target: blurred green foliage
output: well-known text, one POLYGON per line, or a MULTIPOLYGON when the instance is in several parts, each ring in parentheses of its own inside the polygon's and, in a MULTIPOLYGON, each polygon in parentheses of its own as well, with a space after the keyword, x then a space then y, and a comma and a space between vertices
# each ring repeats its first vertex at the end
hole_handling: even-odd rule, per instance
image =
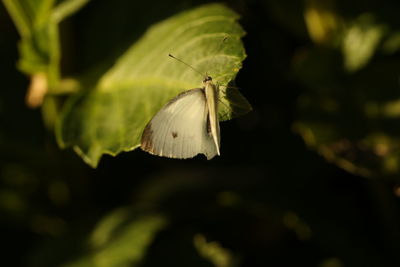
MULTIPOLYGON (((398 143, 399 139, 399 34, 398 1, 335 1, 247 0, 226 2, 241 18, 240 23, 247 34, 243 39, 247 57, 236 79, 240 91, 253 106, 253 111, 243 117, 222 123, 222 156, 210 161, 199 158, 183 161, 153 157, 137 150, 114 157, 105 156, 95 171, 69 150, 59 151, 52 128, 45 128, 43 121, 51 126, 70 93, 83 88, 93 88, 94 83, 155 23, 195 7, 204 1, 165 1, 139 2, 126 0, 106 1, 24 1, 36 7, 26 13, 28 29, 42 29, 45 37, 52 22, 57 28, 61 47, 59 91, 46 94, 41 111, 28 109, 24 102, 25 90, 33 84, 43 84, 43 77, 27 71, 28 79, 17 70, 22 54, 18 44, 26 41, 34 47, 46 47, 46 41, 39 46, 23 35, 9 6, 23 1, 4 1, 0 7, 0 68, 3 84, 0 97, 0 233, 3 243, 1 265, 8 266, 256 266, 399 266, 400 214, 400 191, 398 143)), ((48 67, 53 64, 51 50, 46 48, 37 62, 48 67)))
MULTIPOLYGON (((301 51, 293 64, 296 78, 306 86, 298 101, 298 120, 294 125, 296 131, 300 133, 307 144, 323 155, 326 159, 351 172, 364 176, 397 177, 399 170, 400 159, 398 134, 400 129, 397 125, 399 110, 397 103, 400 97, 398 69, 400 67, 394 58, 383 52, 388 42, 393 44, 389 50, 394 51, 398 50, 400 46, 395 47, 393 39, 397 33, 388 22, 379 21, 376 14, 369 12, 365 12, 355 17, 345 18, 332 7, 329 11, 318 7, 313 1, 308 1, 306 8, 311 9, 321 17, 320 24, 316 26, 309 22, 308 28, 312 34, 313 28, 318 26, 321 32, 327 31, 325 35, 334 34, 335 42, 329 42, 301 51), (328 13, 337 23, 325 24, 323 19, 328 13), (337 26, 333 31, 332 24, 337 26)), ((315 42, 319 39, 314 36, 315 42)))
POLYGON ((153 240, 158 230, 162 229, 165 224, 165 219, 161 216, 153 215, 132 219, 128 219, 132 211, 128 209, 116 211, 104 218, 96 228, 91 236, 91 247, 88 252, 84 251, 82 258, 71 263, 64 265, 65 267, 90 266, 105 266, 109 267, 116 266, 138 266, 145 256, 146 250, 153 240))

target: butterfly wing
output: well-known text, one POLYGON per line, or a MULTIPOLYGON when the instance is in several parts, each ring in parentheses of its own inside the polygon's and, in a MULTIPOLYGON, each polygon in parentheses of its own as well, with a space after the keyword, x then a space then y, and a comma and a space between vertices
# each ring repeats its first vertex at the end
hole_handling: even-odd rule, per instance
POLYGON ((205 154, 208 160, 219 154, 212 137, 207 131, 208 109, 204 89, 199 88, 186 91, 180 94, 176 97, 168 102, 152 119, 146 126, 142 135, 141 146, 143 150, 155 155, 181 159, 193 157, 200 153, 205 154))

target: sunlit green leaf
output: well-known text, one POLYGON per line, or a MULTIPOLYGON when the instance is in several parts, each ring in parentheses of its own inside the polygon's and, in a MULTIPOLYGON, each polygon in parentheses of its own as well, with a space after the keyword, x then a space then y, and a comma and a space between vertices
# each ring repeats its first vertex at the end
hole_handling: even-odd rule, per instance
POLYGON ((237 22, 238 15, 231 10, 220 4, 212 4, 184 12, 151 27, 143 37, 138 41, 116 61, 115 65, 100 79, 97 85, 74 97, 66 104, 63 114, 58 124, 57 135, 59 143, 62 147, 72 146, 85 161, 93 167, 97 166, 99 160, 103 153, 115 155, 123 151, 129 151, 139 146, 141 134, 146 124, 157 111, 169 100, 180 92, 201 86, 203 77, 188 67, 178 61, 168 57, 170 53, 191 65, 202 73, 210 75, 220 85, 220 119, 225 120, 249 111, 250 106, 235 88, 226 86, 232 81, 241 67, 245 54, 241 39, 244 32, 237 22))

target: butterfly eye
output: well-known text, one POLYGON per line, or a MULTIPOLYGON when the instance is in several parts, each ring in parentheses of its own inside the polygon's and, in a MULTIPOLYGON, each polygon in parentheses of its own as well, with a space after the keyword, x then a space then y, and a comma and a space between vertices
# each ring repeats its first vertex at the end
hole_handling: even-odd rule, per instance
POLYGON ((210 76, 206 76, 203 81, 203 82, 212 81, 212 78, 210 76))

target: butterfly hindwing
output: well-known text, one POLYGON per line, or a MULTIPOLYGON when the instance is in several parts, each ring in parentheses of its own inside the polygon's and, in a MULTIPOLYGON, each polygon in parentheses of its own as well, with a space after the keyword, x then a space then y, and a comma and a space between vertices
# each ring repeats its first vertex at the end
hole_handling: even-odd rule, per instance
POLYGON ((141 145, 142 149, 152 154, 173 158, 190 158, 195 156, 200 153, 205 154, 208 160, 212 158, 220 151, 215 144, 212 135, 208 134, 207 129, 207 124, 209 112, 204 88, 198 88, 183 92, 173 99, 168 102, 152 119, 145 128, 142 136, 141 145))

